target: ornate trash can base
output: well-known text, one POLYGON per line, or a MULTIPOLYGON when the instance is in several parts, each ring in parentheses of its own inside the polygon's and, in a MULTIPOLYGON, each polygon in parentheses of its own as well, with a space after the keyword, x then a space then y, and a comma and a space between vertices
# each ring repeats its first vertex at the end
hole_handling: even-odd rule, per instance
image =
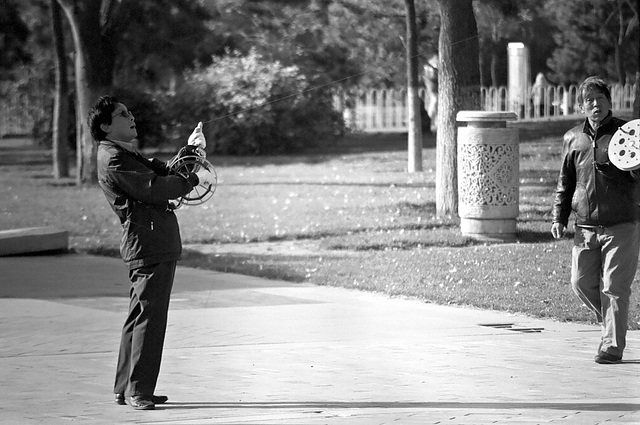
POLYGON ((475 239, 491 241, 502 241, 507 242, 516 240, 516 221, 508 219, 482 219, 466 218, 461 220, 461 233, 468 236, 474 237, 475 239))
POLYGON ((456 116, 459 123, 458 134, 458 177, 459 215, 461 219, 461 233, 478 239, 496 241, 512 241, 516 239, 516 219, 519 213, 519 135, 517 129, 506 127, 506 122, 517 119, 515 113, 503 112, 462 111, 456 116))

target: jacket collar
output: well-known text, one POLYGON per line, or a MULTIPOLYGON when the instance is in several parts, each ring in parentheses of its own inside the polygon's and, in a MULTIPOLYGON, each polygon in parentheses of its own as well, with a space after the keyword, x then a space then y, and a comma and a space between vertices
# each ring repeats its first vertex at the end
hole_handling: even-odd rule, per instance
MULTIPOLYGON (((612 125, 613 118, 612 111, 609 111, 609 114, 605 118, 602 123, 598 128, 599 132, 608 128, 612 125)), ((597 134, 597 132, 591 125, 588 119, 589 118, 585 118, 583 129, 583 133, 593 136, 597 134)))
POLYGON ((133 143, 129 142, 124 142, 106 139, 101 142, 102 143, 107 144, 113 146, 117 146, 123 149, 132 153, 137 153, 137 150, 134 148, 133 143))

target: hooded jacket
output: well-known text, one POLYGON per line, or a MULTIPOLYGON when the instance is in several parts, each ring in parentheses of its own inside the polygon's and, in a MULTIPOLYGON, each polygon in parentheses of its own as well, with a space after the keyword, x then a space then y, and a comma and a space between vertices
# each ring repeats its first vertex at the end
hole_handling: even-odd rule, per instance
POLYGON ((169 202, 189 193, 198 182, 198 177, 192 173, 187 176, 172 175, 165 162, 144 158, 140 153, 128 151, 111 140, 99 141, 97 156, 98 180, 107 200, 123 226, 123 231, 120 246, 120 251, 122 258, 130 269, 166 261, 176 261, 180 258, 182 247, 178 222, 169 202))
POLYGON ((610 141, 616 130, 627 122, 610 115, 594 133, 587 119, 564 134, 562 161, 553 209, 553 221, 567 226, 570 214, 574 212, 576 225, 582 227, 608 226, 635 221, 640 216, 637 195, 637 184, 640 176, 640 172, 620 170, 609 161, 608 150, 610 141))

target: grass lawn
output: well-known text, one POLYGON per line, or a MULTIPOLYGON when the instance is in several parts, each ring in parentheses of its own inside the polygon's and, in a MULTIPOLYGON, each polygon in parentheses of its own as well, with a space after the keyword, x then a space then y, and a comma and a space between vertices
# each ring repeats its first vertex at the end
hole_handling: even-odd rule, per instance
MULTIPOLYGON (((481 244, 461 235, 457 217, 435 217, 435 141, 433 136, 425 136, 424 172, 407 174, 406 135, 353 135, 335 144, 294 156, 250 157, 209 157, 219 175, 219 187, 209 204, 178 209, 185 251, 181 265, 305 282, 381 292, 394 296, 411 297, 430 302, 508 311, 566 321, 592 322, 591 315, 572 293, 569 283, 571 238, 555 241, 550 236, 550 213, 559 164, 561 136, 572 122, 526 124, 521 127, 520 162, 520 211, 516 244, 481 244), (293 243, 309 248, 301 252, 254 250, 250 248, 267 244, 293 243), (208 254, 195 248, 200 243, 220 251, 208 254)), ((0 230, 51 224, 69 230, 73 250, 116 256, 121 229, 98 187, 77 187, 72 180, 54 181, 51 177, 51 152, 0 139, 0 230)), ((629 328, 640 329, 640 298, 633 294, 629 328)))

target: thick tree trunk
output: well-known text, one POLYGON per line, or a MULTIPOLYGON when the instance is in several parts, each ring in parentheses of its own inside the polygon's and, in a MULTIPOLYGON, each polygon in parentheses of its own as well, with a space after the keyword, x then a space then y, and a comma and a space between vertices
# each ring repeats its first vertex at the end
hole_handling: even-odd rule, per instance
POLYGON ((461 110, 480 110, 479 69, 479 49, 476 23, 471 0, 438 0, 441 22, 439 41, 439 89, 438 102, 439 106, 436 157, 436 212, 438 216, 452 216, 458 214, 457 161, 457 130, 456 115, 461 110))
POLYGON ((96 146, 90 134, 86 121, 89 110, 95 101, 102 95, 110 94, 112 87, 115 58, 113 42, 104 33, 104 29, 101 24, 101 17, 102 1, 94 0, 58 0, 69 21, 73 37, 75 49, 75 71, 77 99, 76 105, 77 129, 77 177, 78 183, 97 183, 96 146))
MULTIPOLYGON (((636 72, 635 78, 635 82, 634 91, 635 97, 633 105, 633 119, 640 119, 640 32, 639 30, 638 51, 638 68, 636 72)), ((636 16, 640 23, 640 0, 636 0, 636 16)))
POLYGON ((491 52, 491 82, 490 86, 494 86, 496 87, 500 85, 498 83, 499 79, 498 77, 499 73, 499 68, 498 57, 497 53, 495 49, 495 45, 492 45, 491 52))
POLYGON ((624 61, 622 57, 622 52, 625 40, 625 32, 624 15, 622 12, 622 1, 618 0, 618 18, 619 30, 617 42, 615 46, 614 57, 615 64, 616 70, 618 77, 618 81, 623 87, 626 83, 626 73, 624 69, 624 61))
POLYGON ((64 35, 62 23, 60 7, 56 0, 50 0, 53 37, 55 52, 54 58, 55 62, 55 85, 56 89, 54 103, 54 112, 52 129, 53 151, 53 175, 55 179, 69 177, 68 138, 69 134, 68 130, 69 114, 69 87, 66 54, 64 44, 64 35))
POLYGON ((414 0, 405 0, 406 9, 407 45, 406 43, 407 61, 407 96, 408 118, 408 172, 415 172, 422 171, 423 167, 422 160, 422 141, 421 108, 419 96, 418 67, 417 33, 415 7, 414 0))
POLYGON ((637 71, 635 75, 635 79, 634 92, 635 96, 633 104, 633 116, 632 114, 633 119, 640 119, 640 71, 637 71))

